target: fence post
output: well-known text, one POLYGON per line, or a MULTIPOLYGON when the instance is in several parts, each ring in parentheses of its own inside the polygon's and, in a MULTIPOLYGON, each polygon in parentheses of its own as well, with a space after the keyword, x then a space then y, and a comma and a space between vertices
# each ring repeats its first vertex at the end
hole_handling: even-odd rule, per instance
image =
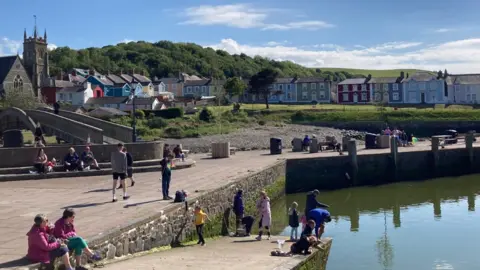
POLYGON ((357 153, 356 144, 356 140, 352 139, 348 141, 348 155, 350 159, 351 173, 351 177, 352 183, 355 187, 358 184, 357 181, 358 168, 357 153))
POLYGON ((469 160, 470 170, 473 170, 474 169, 473 164, 474 166, 474 148, 473 150, 474 133, 471 131, 470 131, 466 134, 465 141, 466 147, 468 154, 469 160))

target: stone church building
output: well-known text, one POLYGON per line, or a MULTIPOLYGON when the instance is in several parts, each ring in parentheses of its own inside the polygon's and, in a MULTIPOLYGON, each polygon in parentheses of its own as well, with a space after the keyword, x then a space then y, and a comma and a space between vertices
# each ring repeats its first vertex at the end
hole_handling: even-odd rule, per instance
POLYGON ((38 35, 37 28, 35 25, 33 36, 27 37, 26 29, 24 32, 23 53, 23 59, 19 57, 19 55, 0 57, 0 94, 3 95, 7 94, 11 91, 31 91, 41 99, 41 88, 44 87, 50 86, 51 82, 49 74, 49 68, 47 35, 46 30, 42 38, 38 35))

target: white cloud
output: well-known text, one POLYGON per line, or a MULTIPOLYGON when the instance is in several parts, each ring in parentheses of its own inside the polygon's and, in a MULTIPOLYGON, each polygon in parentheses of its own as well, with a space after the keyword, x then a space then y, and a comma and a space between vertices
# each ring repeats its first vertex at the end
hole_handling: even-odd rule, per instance
POLYGON ((48 43, 47 49, 51 51, 52 50, 54 50, 58 48, 59 47, 55 44, 51 44, 53 43, 49 44, 48 43))
POLYGON ((437 33, 444 33, 454 31, 454 29, 450 28, 438 28, 440 29, 435 29, 434 32, 437 33))
POLYGON ((280 10, 254 8, 250 5, 246 4, 235 4, 231 5, 219 5, 215 6, 209 5, 205 5, 187 8, 181 15, 187 17, 187 20, 180 24, 201 25, 221 25, 245 29, 254 28, 259 28, 265 30, 289 30, 294 29, 315 30, 323 28, 329 28, 334 27, 334 25, 321 21, 314 20, 283 23, 270 23, 266 21, 272 13, 280 10))
POLYGON ((217 49, 222 49, 233 54, 244 53, 251 56, 258 55, 274 59, 288 60, 309 67, 335 67, 369 69, 398 69, 415 68, 429 70, 447 69, 452 73, 480 73, 480 38, 447 42, 442 44, 427 45, 417 42, 391 42, 367 48, 357 44, 351 50, 340 47, 336 48, 334 44, 319 45, 315 48, 307 48, 283 45, 277 46, 255 46, 240 44, 232 39, 223 39, 220 43, 208 46, 217 49))
POLYGON ((276 41, 271 41, 266 43, 267 46, 278 46, 283 45, 288 43, 290 43, 286 40, 278 42, 276 41))
POLYGON ((11 40, 5 37, 1 38, 0 39, 0 56, 10 55, 14 55, 18 53, 22 47, 22 43, 21 41, 11 40))

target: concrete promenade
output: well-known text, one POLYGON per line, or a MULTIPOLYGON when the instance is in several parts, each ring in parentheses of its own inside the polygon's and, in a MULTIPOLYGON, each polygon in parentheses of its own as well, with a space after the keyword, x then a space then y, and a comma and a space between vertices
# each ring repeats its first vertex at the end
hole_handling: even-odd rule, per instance
MULTIPOLYGON (((244 238, 224 237, 207 242, 207 246, 203 247, 198 245, 181 248, 176 248, 109 264, 105 265, 102 269, 113 269, 126 270, 133 269, 140 270, 163 269, 169 269, 186 270, 190 269, 203 270, 222 270, 226 269, 233 270, 290 270, 301 263, 309 257, 302 255, 297 255, 290 257, 275 257, 270 255, 270 252, 278 248, 277 239, 287 240, 287 238, 279 236, 274 236, 269 240, 256 241, 253 236, 244 238)), ((285 242, 282 249, 284 251, 290 251, 291 242, 285 242)), ((324 241, 330 241, 330 239, 325 238, 324 241)), ((317 251, 314 247, 311 251, 317 251)))
MULTIPOLYGON (((160 178, 159 172, 136 174, 136 186, 129 189, 130 200, 122 201, 120 189, 120 200, 116 203, 111 203, 111 192, 112 182, 109 176, 84 177, 76 178, 61 178, 40 180, 5 182, 0 182, 0 267, 4 263, 19 259, 26 254, 27 246, 26 234, 32 225, 34 216, 39 213, 45 213, 52 222, 60 217, 65 207, 75 208, 77 212, 75 224, 79 235, 88 238, 107 232, 111 229, 122 226, 128 221, 147 217, 162 210, 172 202, 161 201, 160 178)), ((177 190, 186 189, 190 194, 190 200, 204 193, 233 181, 238 177, 257 171, 275 162, 279 159, 330 156, 338 156, 338 153, 328 152, 312 154, 306 153, 293 153, 286 149, 283 155, 269 155, 267 151, 260 151, 238 152, 229 159, 212 160, 205 155, 190 155, 197 163, 196 167, 172 172, 171 194, 177 190)), ((425 150, 430 149, 430 143, 426 142, 421 145, 405 148, 399 148, 399 152, 425 150)), ((387 153, 390 149, 364 150, 359 147, 358 154, 387 153)), ((447 147, 466 147, 462 144, 447 147)))

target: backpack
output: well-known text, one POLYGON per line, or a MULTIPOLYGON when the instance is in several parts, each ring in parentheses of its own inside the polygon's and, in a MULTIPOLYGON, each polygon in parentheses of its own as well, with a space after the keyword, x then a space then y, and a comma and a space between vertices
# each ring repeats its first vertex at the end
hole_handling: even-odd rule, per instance
POLYGON ((178 190, 175 194, 174 203, 183 202, 185 201, 185 195, 183 191, 178 190))

